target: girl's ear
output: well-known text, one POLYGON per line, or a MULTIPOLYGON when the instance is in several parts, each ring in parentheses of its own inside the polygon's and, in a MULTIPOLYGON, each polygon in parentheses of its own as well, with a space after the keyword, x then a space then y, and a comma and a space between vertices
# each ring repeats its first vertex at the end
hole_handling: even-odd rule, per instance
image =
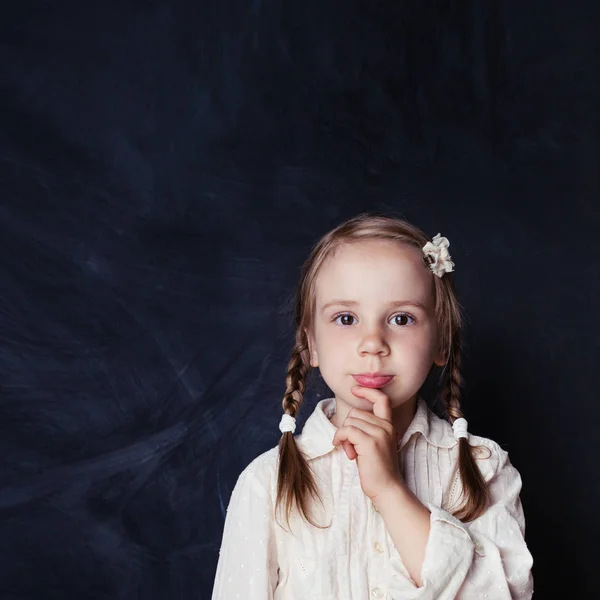
POLYGON ((307 337, 309 347, 310 361, 310 365, 313 367, 318 367, 319 365, 318 361, 318 357, 316 349, 316 344, 314 339, 310 331, 306 327, 304 330, 307 337))
POLYGON ((447 362, 447 357, 442 354, 441 350, 438 350, 434 357, 433 363, 437 366, 444 366, 447 362))
POLYGON ((434 360, 434 364, 438 366, 444 366, 446 363, 447 362, 444 357, 440 354, 436 356, 434 360))

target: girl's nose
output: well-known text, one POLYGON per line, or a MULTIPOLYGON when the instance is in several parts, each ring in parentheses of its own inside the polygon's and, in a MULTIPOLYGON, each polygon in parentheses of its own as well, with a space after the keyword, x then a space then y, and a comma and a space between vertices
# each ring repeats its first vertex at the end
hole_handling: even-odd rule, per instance
POLYGON ((375 353, 378 354, 386 353, 390 350, 384 336, 379 331, 374 331, 363 337, 359 345, 359 354, 366 354, 375 353))

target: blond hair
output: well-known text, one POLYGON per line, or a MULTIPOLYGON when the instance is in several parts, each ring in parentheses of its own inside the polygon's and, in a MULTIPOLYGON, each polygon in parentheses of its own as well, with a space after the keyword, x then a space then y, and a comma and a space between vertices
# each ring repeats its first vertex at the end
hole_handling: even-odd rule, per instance
MULTIPOLYGON (((295 418, 298 414, 304 398, 307 376, 311 368, 306 330, 312 331, 316 299, 315 284, 318 273, 325 260, 331 257, 342 244, 372 240, 392 241, 421 249, 430 240, 422 230, 401 218, 372 213, 363 213, 339 225, 327 233, 316 243, 302 267, 295 298, 295 343, 292 349, 286 380, 287 385, 282 404, 285 413, 295 418)), ((442 375, 439 396, 450 424, 463 415, 460 408, 461 390, 461 329, 463 320, 460 305, 455 294, 452 273, 446 273, 440 278, 434 275, 435 317, 439 335, 440 350, 446 361, 442 375)), ((322 528, 310 517, 309 496, 319 500, 318 488, 308 462, 298 447, 291 432, 285 432, 280 439, 276 510, 284 506, 288 525, 292 506, 296 506, 302 516, 316 527, 322 528)), ((471 446, 464 437, 458 441, 459 448, 458 469, 463 486, 462 504, 453 512, 454 516, 464 522, 472 521, 483 513, 489 500, 489 490, 473 455, 478 449, 471 446)))

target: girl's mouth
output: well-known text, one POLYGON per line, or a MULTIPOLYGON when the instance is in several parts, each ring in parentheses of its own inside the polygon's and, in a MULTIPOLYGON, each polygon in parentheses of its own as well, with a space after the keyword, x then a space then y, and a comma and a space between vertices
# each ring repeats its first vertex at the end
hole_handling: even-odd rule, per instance
POLYGON ((384 386, 391 382, 395 375, 353 375, 353 377, 361 386, 371 388, 379 388, 384 386))

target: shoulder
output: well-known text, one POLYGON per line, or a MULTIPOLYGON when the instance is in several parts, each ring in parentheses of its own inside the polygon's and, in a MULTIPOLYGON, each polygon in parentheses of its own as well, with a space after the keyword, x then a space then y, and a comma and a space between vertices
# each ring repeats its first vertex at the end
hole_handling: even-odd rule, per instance
MULTIPOLYGON (((515 469, 511 464, 508 452, 504 449, 494 440, 483 436, 477 435, 469 431, 469 443, 473 457, 475 458, 482 474, 486 480, 490 479, 497 473, 503 470, 515 469)), ((452 426, 449 422, 431 411, 429 418, 431 427, 430 432, 431 440, 443 447, 453 447, 456 453, 458 449, 452 426)))
POLYGON ((274 471, 276 472, 279 462, 279 446, 274 446, 256 457, 251 461, 245 469, 245 472, 252 473, 259 476, 263 476, 274 471))
MULTIPOLYGON (((497 442, 492 439, 475 434, 469 429, 469 444, 472 449, 472 453, 481 468, 493 473, 504 467, 507 463, 510 464, 508 452, 501 447, 497 442)), ((437 445, 444 447, 458 449, 457 443, 451 423, 445 419, 442 418, 429 408, 429 421, 430 425, 429 432, 430 441, 437 445)))
POLYGON ((279 448, 276 446, 259 455, 250 462, 239 475, 236 485, 236 487, 252 488, 259 491, 270 492, 277 483, 277 474, 279 462, 279 448))
POLYGON ((489 438, 469 433, 469 444, 472 448, 473 455, 475 458, 484 478, 488 481, 501 472, 512 472, 516 475, 519 475, 511 463, 508 451, 504 449, 495 441, 489 438))

